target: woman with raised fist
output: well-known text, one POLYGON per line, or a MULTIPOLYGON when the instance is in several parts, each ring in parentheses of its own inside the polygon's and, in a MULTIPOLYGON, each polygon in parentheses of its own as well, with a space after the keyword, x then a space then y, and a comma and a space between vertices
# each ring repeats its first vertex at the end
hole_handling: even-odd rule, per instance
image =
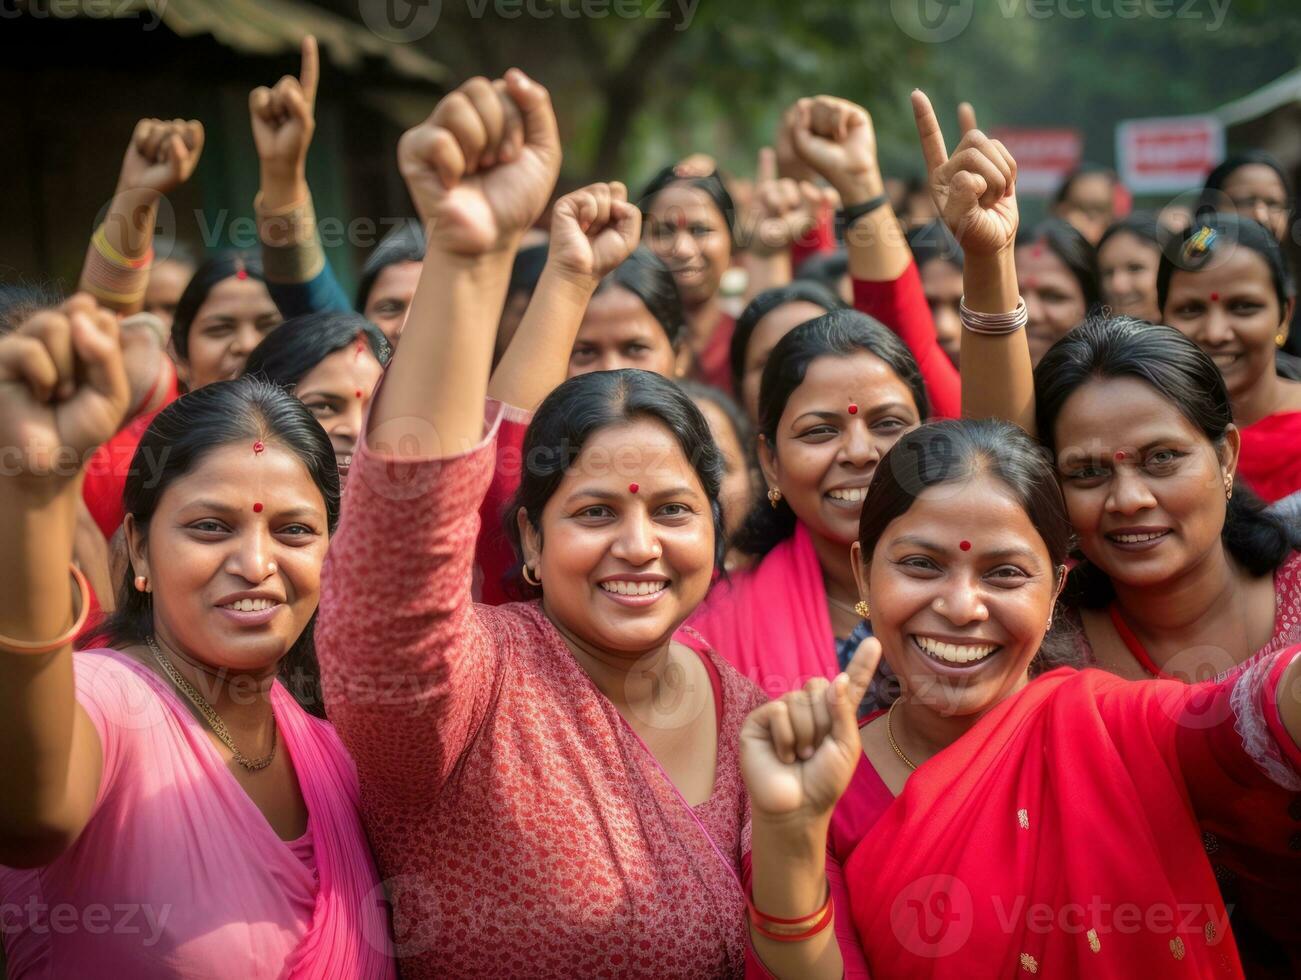
POLYGON ((302 404, 275 388, 243 381, 209 386, 164 408, 145 433, 125 491, 129 561, 114 615, 95 630, 96 648, 73 653, 72 642, 89 612, 84 581, 70 560, 81 459, 114 432, 127 409, 128 391, 115 317, 79 294, 59 309, 38 314, 0 341, 0 442, 18 449, 0 486, 0 549, 6 557, 0 578, 0 762, 5 773, 0 823, 0 903, 26 917, 5 917, 9 976, 259 977, 393 977, 386 925, 376 901, 379 884, 359 818, 355 770, 329 724, 306 713, 276 676, 298 687, 311 682, 311 628, 325 548, 338 510, 338 490, 329 443, 302 404), (85 917, 70 931, 54 917, 69 907, 85 917), (100 911, 125 910, 122 928, 105 927, 100 911))
POLYGON ((1242 977, 1234 931, 1203 841, 1208 827, 1245 857, 1247 872, 1297 881, 1301 863, 1275 818, 1301 786, 1301 646, 1277 651, 1246 672, 1196 686, 1166 681, 1133 683, 1100 671, 1061 669, 1030 679, 1053 619, 1071 534, 1053 468, 1030 439, 1006 422, 964 421, 932 424, 905 435, 884 458, 870 488, 853 557, 861 601, 869 606, 876 638, 833 681, 816 680, 751 714, 742 733, 742 765, 752 807, 752 941, 771 976, 798 978, 860 976, 957 978, 1044 975, 1072 978, 1187 975, 1242 977), (858 726, 853 711, 883 653, 903 691, 891 708, 858 726))
MULTIPOLYGON (((740 721, 762 698, 720 658, 678 628, 706 592, 722 553, 718 504, 720 461, 701 412, 670 382, 646 371, 595 372, 569 379, 544 398, 528 430, 512 525, 533 602, 492 607, 471 602, 471 570, 480 508, 497 462, 494 441, 503 409, 488 397, 494 337, 520 239, 546 205, 561 164, 557 126, 547 91, 514 68, 502 80, 473 79, 443 99, 428 120, 402 137, 398 162, 429 234, 427 257, 399 347, 377 394, 354 459, 345 511, 327 561, 317 640, 330 715, 357 760, 368 827, 387 879, 406 976, 655 977, 739 976, 745 967, 744 902, 736 879, 747 809, 736 756, 740 721)), ((573 212, 577 267, 544 273, 530 315, 551 304, 573 329, 609 256, 631 251, 637 216, 617 185, 596 185, 564 198, 557 208, 573 212)), ((542 345, 562 375, 573 339, 542 345)), ((532 342, 524 324, 515 342, 532 342)))

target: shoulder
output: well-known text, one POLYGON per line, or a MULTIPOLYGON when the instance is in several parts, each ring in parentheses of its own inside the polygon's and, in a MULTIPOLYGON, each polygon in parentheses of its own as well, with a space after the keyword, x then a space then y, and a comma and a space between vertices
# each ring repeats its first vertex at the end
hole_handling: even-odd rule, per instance
POLYGON ((148 712, 160 708, 155 682, 148 668, 134 660, 128 653, 108 648, 98 648, 80 651, 74 654, 74 670, 77 698, 85 707, 95 709, 105 720, 119 722, 130 721, 134 724, 146 719, 148 712))
POLYGON ((738 671, 693 627, 684 624, 675 634, 674 639, 695 651, 709 662, 716 673, 726 709, 735 704, 739 712, 738 726, 751 711, 768 700, 757 685, 738 671))

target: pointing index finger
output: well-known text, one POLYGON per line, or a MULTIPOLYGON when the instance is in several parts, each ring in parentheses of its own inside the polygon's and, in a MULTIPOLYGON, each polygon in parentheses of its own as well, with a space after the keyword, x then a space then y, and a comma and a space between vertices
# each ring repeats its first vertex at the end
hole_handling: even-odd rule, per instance
POLYGON ((969 132, 977 128, 977 122, 974 108, 971 103, 965 101, 958 104, 958 117, 960 128, 960 134, 964 136, 969 132))
POLYGON ((319 54, 317 42, 313 35, 309 34, 303 37, 301 48, 301 58, 300 83, 305 98, 310 106, 314 105, 319 79, 319 54))
POLYGON ((933 172, 949 160, 943 136, 932 105, 926 94, 919 89, 912 93, 911 100, 923 156, 928 172, 933 172))

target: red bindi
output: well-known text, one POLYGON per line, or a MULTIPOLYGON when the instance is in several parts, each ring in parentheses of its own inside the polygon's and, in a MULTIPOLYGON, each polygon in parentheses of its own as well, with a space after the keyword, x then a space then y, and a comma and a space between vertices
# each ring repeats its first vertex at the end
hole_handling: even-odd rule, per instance
POLYGON ((260 502, 255 502, 253 505, 253 513, 260 513, 263 511, 264 505, 260 502))
POLYGON ((1218 292, 1212 292, 1210 295, 1210 300, 1214 302, 1219 300, 1219 296, 1218 292))
POLYGON ((854 403, 850 403, 847 410, 850 415, 856 415, 858 411, 858 406, 854 403))
POLYGON ((1123 451, 1117 451, 1114 455, 1115 460, 1122 461, 1127 458, 1127 454, 1123 451))
POLYGON ((965 552, 971 550, 972 546, 970 542, 966 540, 962 540, 959 545, 960 549, 965 552))
POLYGON ((237 269, 235 275, 238 280, 246 280, 248 277, 248 273, 246 269, 242 268, 237 269))
POLYGON ((363 398, 364 394, 362 390, 359 389, 355 391, 355 396, 359 399, 363 398))
POLYGON ((261 454, 265 448, 264 443, 260 440, 253 442, 253 452, 256 454, 261 454))
POLYGON ((634 482, 629 484, 629 492, 636 495, 639 491, 639 484, 634 482))

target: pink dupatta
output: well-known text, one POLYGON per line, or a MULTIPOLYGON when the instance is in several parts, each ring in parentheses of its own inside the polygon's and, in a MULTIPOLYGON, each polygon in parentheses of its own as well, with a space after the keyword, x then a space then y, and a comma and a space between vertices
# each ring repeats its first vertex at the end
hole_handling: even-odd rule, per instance
POLYGON ((739 672, 760 686, 766 696, 775 698, 817 676, 834 677, 839 671, 835 653, 836 641, 827 609, 825 583, 809 532, 798 522, 793 535, 773 548, 757 566, 716 583, 704 602, 687 621, 739 672))

